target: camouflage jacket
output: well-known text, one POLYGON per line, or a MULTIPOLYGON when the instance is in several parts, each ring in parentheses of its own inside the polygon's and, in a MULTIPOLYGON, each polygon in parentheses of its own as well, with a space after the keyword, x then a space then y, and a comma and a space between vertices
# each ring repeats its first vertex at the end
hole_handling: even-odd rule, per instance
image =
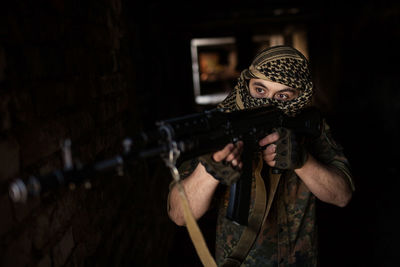
MULTIPOLYGON (((286 171, 282 175, 269 215, 248 255, 241 266, 317 266, 318 251, 317 246, 316 199, 299 177, 292 171, 286 171)), ((216 233, 216 249, 215 253, 217 264, 221 265, 232 252, 241 236, 245 226, 237 225, 225 217, 229 196, 229 188, 221 186, 215 195, 213 205, 218 208, 218 214, 216 233)), ((348 180, 350 186, 354 191, 354 186, 348 162, 343 153, 343 148, 333 140, 329 126, 325 123, 320 137, 307 143, 307 148, 310 154, 323 163, 334 167, 341 171, 348 180)), ((193 159, 189 164, 182 164, 180 171, 183 178, 187 177, 199 163, 193 159)), ((265 163, 262 174, 266 186, 268 186, 268 167, 265 163)), ((254 200, 255 184, 253 177, 252 199, 254 200)), ((254 201, 252 201, 250 208, 251 212, 254 201)))

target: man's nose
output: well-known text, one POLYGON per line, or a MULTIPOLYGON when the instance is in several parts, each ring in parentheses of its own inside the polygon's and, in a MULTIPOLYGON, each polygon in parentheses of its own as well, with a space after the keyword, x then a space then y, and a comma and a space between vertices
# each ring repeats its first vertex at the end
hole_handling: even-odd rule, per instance
POLYGON ((270 92, 265 96, 265 98, 272 99, 274 96, 274 94, 270 92))

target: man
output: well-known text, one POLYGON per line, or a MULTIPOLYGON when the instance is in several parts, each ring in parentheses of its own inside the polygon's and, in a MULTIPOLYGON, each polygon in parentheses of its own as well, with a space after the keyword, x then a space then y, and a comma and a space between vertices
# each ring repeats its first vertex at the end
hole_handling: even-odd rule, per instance
MULTIPOLYGON (((254 163, 261 162, 260 168, 253 167, 253 180, 252 199, 250 207, 250 217, 255 208, 255 196, 260 187, 265 187, 269 197, 268 202, 263 211, 263 220, 254 242, 249 243, 248 249, 242 258, 235 256, 243 252, 235 247, 242 247, 241 235, 247 235, 246 226, 237 225, 225 217, 229 194, 228 185, 236 181, 237 173, 243 166, 241 155, 244 143, 228 144, 223 149, 208 156, 203 156, 181 165, 180 171, 184 179, 183 183, 194 217, 198 220, 214 203, 218 206, 219 212, 217 223, 216 258, 218 265, 233 266, 274 266, 317 266, 317 233, 315 219, 315 205, 316 199, 341 207, 346 206, 351 198, 354 188, 347 160, 343 154, 342 148, 332 139, 328 125, 324 121, 320 137, 312 140, 296 137, 291 130, 280 128, 260 140, 259 145, 265 149, 254 159, 254 163), (228 163, 233 167, 230 175, 222 175, 219 171, 228 163), (272 168, 279 168, 283 174, 277 176, 271 173, 272 168)), ((310 105, 313 93, 313 85, 307 60, 300 52, 290 46, 275 46, 260 52, 254 59, 250 67, 242 72, 236 86, 232 92, 219 106, 228 112, 267 105, 272 105, 280 109, 289 116, 295 116, 302 110, 310 105)), ((169 201, 169 216, 178 225, 185 224, 176 188, 171 186, 169 201)))

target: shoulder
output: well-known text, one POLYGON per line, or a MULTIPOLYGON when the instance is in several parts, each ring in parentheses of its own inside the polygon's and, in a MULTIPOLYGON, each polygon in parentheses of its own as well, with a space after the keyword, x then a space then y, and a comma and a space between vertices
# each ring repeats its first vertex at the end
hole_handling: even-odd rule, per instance
POLYGON ((349 161, 344 152, 344 148, 341 143, 337 141, 335 134, 332 130, 330 126, 324 118, 321 126, 321 133, 320 137, 312 141, 311 145, 309 148, 309 150, 314 157, 323 163, 324 163, 341 171, 344 175, 348 179, 352 189, 354 192, 354 185, 351 168, 349 161))
POLYGON ((343 148, 341 144, 336 141, 333 135, 333 132, 331 128, 326 119, 327 118, 323 118, 322 121, 321 130, 321 134, 320 138, 321 140, 326 142, 330 147, 336 150, 343 150, 343 148))

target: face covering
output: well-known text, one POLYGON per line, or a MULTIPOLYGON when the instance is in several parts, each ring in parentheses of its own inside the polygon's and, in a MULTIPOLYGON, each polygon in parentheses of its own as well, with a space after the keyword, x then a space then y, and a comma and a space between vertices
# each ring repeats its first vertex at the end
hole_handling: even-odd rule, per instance
POLYGON ((311 103, 313 91, 313 85, 307 59, 297 50, 288 46, 274 46, 261 51, 254 59, 249 68, 242 71, 235 87, 226 98, 217 106, 227 112, 264 106, 271 105, 281 110, 288 116, 294 116, 311 103), (299 96, 292 100, 288 101, 266 98, 256 98, 251 96, 248 84, 251 78, 266 80, 279 83, 295 89, 299 90, 299 96))

